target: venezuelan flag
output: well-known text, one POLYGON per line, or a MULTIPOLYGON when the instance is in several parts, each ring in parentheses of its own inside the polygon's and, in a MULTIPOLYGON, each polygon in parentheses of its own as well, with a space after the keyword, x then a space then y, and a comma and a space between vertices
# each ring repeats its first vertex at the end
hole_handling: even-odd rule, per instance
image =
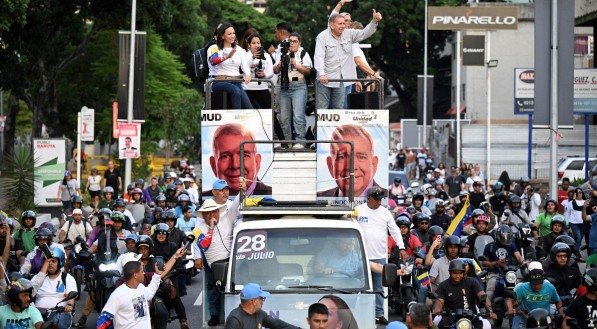
POLYGON ((463 229, 467 224, 470 224, 470 217, 472 210, 470 206, 469 198, 467 195, 464 205, 457 215, 454 217, 449 226, 446 232, 447 234, 460 236, 463 229))
POLYGON ((430 284, 430 280, 428 272, 425 272, 417 276, 418 281, 421 287, 422 286, 427 286, 430 284))

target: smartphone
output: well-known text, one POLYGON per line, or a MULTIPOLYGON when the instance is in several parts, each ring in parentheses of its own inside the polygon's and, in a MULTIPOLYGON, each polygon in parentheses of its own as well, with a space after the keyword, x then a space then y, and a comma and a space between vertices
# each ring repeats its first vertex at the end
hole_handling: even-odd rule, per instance
POLYGON ((165 264, 164 259, 162 256, 158 256, 154 258, 156 259, 155 260, 158 270, 163 271, 164 269, 165 264))
POLYGON ((40 249, 47 259, 52 258, 52 254, 47 244, 43 243, 44 244, 40 244, 39 247, 40 249))

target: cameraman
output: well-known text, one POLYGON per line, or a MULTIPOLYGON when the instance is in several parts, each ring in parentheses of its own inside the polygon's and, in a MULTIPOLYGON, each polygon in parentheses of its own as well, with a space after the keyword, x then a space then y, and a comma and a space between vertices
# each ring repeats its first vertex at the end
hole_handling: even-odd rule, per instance
POLYGON ((278 91, 280 108, 282 130, 285 137, 296 141, 292 148, 296 149, 304 149, 304 145, 306 129, 306 121, 305 110, 307 99, 307 85, 305 79, 311 72, 312 62, 309 55, 301 46, 301 36, 297 33, 292 32, 289 36, 289 38, 281 43, 280 52, 281 54, 280 59, 274 67, 274 73, 281 74, 279 81, 278 91), (291 121, 294 125, 295 136, 292 135, 291 121))
MULTIPOLYGON (((265 55, 262 37, 257 33, 249 35, 246 39, 247 47, 246 51, 247 59, 251 72, 251 76, 256 79, 269 79, 274 75, 273 68, 272 58, 269 54, 265 55)), ((243 86, 255 109, 267 109, 271 108, 271 96, 269 90, 269 84, 265 82, 255 82, 253 81, 243 86)))

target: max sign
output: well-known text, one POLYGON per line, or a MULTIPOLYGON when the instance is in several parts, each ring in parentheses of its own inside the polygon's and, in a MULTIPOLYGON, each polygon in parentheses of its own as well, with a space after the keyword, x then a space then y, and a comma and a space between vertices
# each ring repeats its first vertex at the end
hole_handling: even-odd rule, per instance
POLYGON ((428 7, 428 30, 492 30, 505 29, 516 30, 518 27, 518 7, 428 7))

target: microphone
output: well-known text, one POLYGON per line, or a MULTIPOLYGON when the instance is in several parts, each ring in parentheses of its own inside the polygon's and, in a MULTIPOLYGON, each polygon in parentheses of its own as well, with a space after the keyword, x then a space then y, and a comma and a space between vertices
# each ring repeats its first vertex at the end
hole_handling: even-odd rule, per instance
POLYGON ((193 234, 189 234, 186 239, 185 243, 183 247, 183 251, 187 251, 192 244, 195 240, 195 236, 193 234))

